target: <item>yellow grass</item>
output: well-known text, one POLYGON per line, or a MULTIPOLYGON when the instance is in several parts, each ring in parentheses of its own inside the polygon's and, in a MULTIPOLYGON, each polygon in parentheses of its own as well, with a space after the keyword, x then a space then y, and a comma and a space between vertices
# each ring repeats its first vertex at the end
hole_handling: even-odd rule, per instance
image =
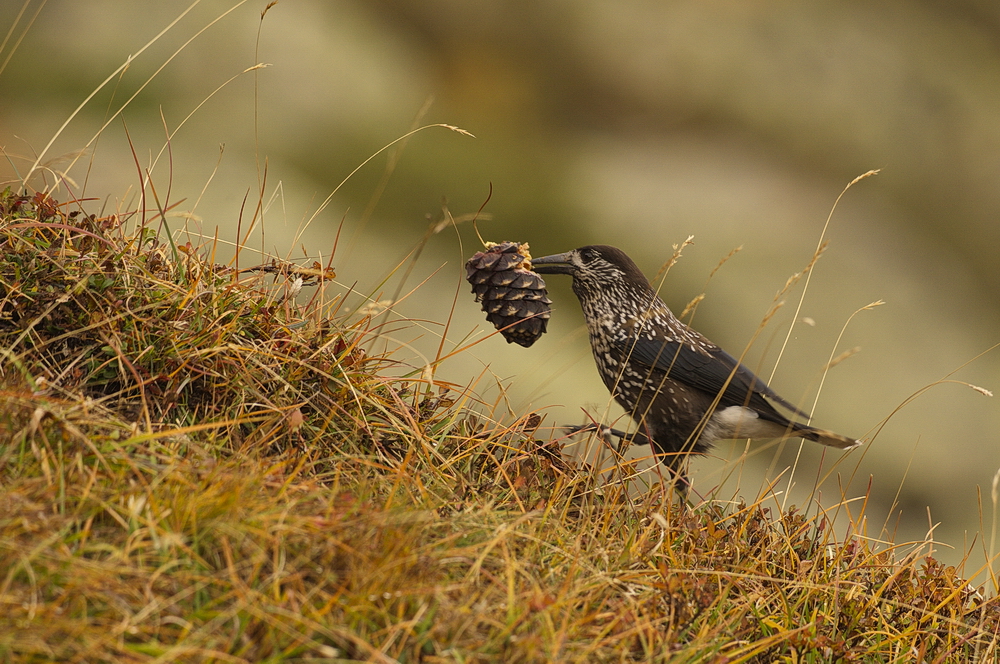
POLYGON ((389 376, 396 360, 364 350, 377 331, 370 319, 340 315, 330 265, 292 265, 277 261, 238 270, 211 263, 212 246, 173 246, 133 213, 90 217, 75 203, 7 192, 0 199, 0 347, 3 351, 0 446, 0 661, 219 662, 347 661, 408 662, 682 661, 697 662, 991 661, 996 658, 1000 605, 932 559, 896 555, 892 546, 875 546, 863 531, 864 505, 851 507, 850 527, 835 534, 823 509, 812 515, 755 504, 688 506, 660 485, 636 496, 560 454, 560 442, 536 439, 539 418, 530 412, 504 422, 467 389, 389 376), (324 297, 288 298, 298 288, 323 289, 324 297))

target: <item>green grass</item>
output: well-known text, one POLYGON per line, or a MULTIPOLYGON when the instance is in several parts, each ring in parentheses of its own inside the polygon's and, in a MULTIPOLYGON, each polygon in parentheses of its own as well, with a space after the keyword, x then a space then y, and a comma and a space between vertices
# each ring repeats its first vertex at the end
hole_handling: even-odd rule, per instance
POLYGON ((240 271, 213 263, 213 246, 177 245, 133 213, 91 217, 76 203, 7 191, 0 196, 0 437, 0 662, 281 662, 304 661, 442 662, 651 661, 692 662, 961 662, 997 660, 1000 602, 933 559, 907 555, 865 536, 863 500, 804 513, 763 504, 687 503, 659 484, 637 494, 607 473, 563 456, 559 441, 538 440, 536 413, 503 419, 465 387, 429 383, 388 355, 366 352, 379 329, 370 318, 344 315, 330 265, 298 266, 276 261, 240 271), (289 298, 302 285, 313 293, 289 298))

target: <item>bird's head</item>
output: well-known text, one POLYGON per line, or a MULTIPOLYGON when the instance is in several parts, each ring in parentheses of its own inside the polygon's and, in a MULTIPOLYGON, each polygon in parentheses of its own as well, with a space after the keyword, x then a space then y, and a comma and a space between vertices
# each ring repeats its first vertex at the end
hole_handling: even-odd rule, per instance
POLYGON ((531 259, 532 271, 543 274, 568 274, 572 276, 574 292, 595 293, 628 288, 641 291, 650 289, 649 282, 633 261, 620 249, 605 245, 590 245, 560 254, 531 259))

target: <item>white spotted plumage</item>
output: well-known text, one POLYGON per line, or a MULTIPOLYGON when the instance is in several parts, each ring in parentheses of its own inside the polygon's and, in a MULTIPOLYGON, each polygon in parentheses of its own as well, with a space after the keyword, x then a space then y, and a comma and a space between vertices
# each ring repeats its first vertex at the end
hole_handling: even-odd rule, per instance
POLYGON ((730 355, 676 318, 628 256, 614 247, 596 245, 533 260, 533 269, 541 273, 570 274, 573 278, 572 288, 581 303, 596 364, 605 386, 638 424, 640 432, 675 470, 687 452, 703 453, 718 439, 736 437, 760 437, 799 436, 847 450, 861 442, 790 420, 776 410, 771 402, 796 410, 730 355))

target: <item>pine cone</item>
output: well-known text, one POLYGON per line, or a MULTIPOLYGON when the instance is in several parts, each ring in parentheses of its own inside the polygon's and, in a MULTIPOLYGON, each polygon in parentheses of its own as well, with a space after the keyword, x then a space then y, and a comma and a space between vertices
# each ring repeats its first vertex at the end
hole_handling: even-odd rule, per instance
POLYGON ((551 300, 547 296, 544 280, 536 273, 531 271, 529 247, 526 243, 503 242, 499 243, 487 243, 487 251, 477 253, 466 262, 467 279, 472 285, 476 300, 482 303, 482 308, 487 314, 487 320, 497 328, 509 343, 515 343, 528 348, 545 332, 550 313, 551 300))

